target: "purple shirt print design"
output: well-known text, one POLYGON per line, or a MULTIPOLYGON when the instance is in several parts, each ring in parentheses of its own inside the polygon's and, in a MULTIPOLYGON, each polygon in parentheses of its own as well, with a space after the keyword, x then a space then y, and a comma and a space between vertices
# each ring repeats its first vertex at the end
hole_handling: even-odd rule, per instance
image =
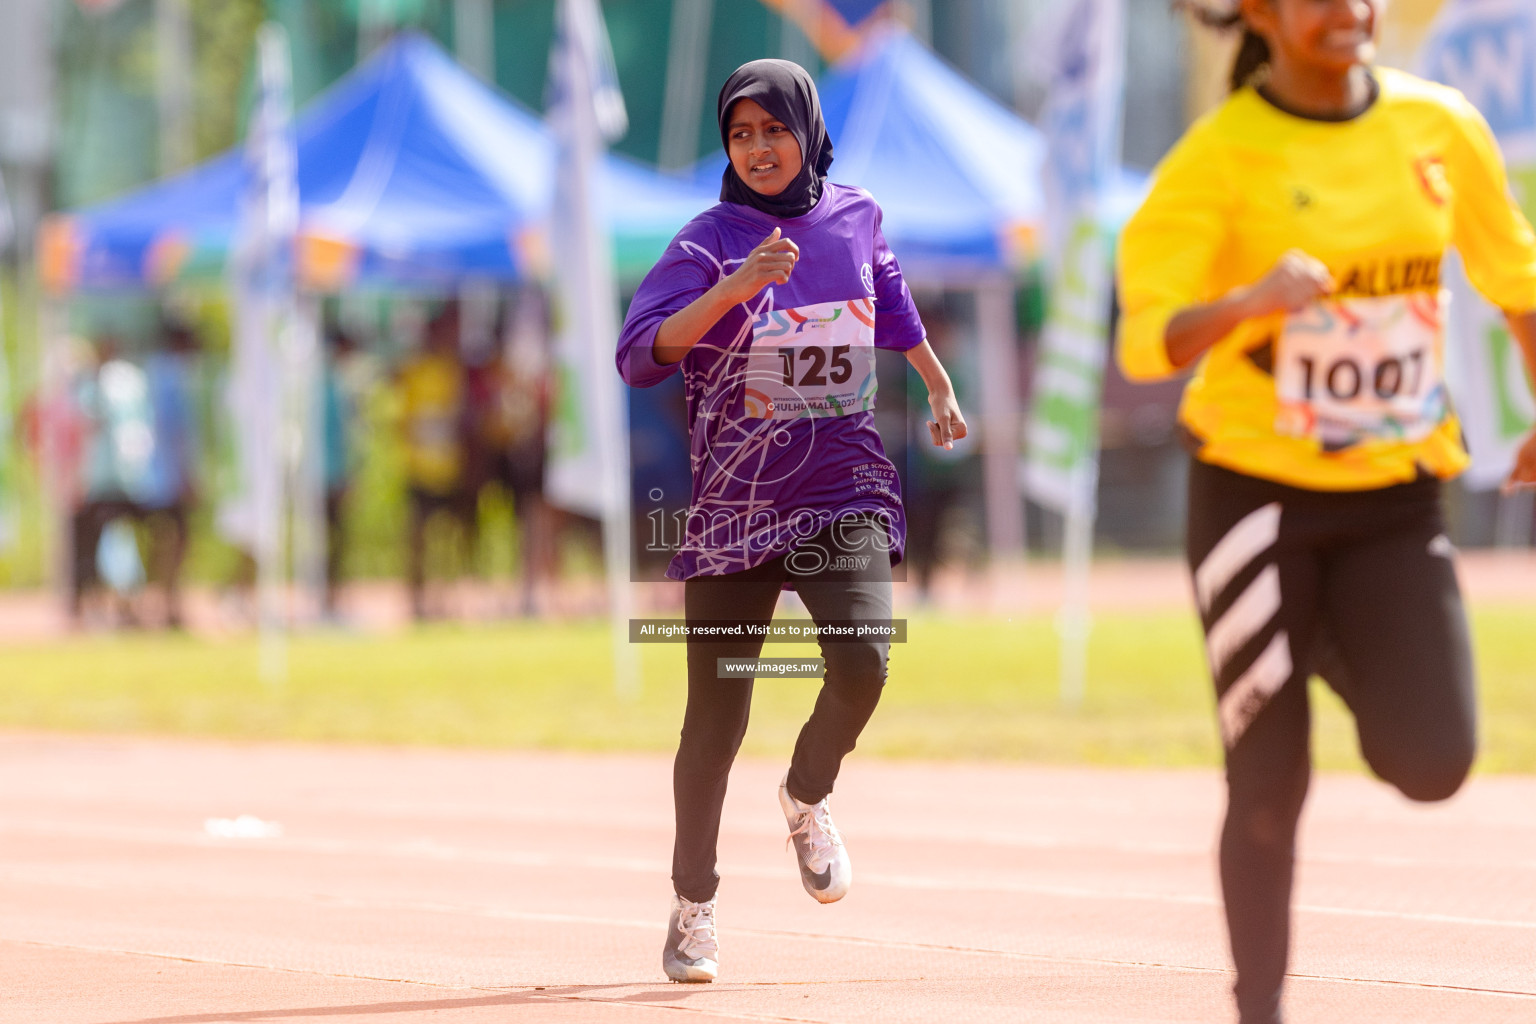
POLYGON ((902 558, 906 527, 896 471, 883 449, 874 420, 874 348, 906 351, 924 341, 924 330, 895 257, 883 238, 879 205, 863 190, 829 183, 816 207, 801 217, 781 219, 740 204, 721 203, 699 215, 680 232, 636 292, 621 332, 616 357, 619 373, 631 386, 651 386, 678 371, 683 374, 690 434, 691 494, 682 541, 665 574, 677 580, 739 572, 786 553, 845 515, 865 513, 887 523, 892 564, 902 558), (725 315, 678 364, 657 364, 652 350, 660 324, 695 300, 740 264, 776 226, 800 247, 800 258, 787 285, 769 287, 725 315))

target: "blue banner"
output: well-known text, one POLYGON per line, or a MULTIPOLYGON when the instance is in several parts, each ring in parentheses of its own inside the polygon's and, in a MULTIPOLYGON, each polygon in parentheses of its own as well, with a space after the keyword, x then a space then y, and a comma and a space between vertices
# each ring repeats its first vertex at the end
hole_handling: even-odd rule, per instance
MULTIPOLYGON (((1424 75, 1459 89, 1487 120, 1506 159, 1513 193, 1528 217, 1536 217, 1536 5, 1529 0, 1451 0, 1433 23, 1419 62, 1424 75)), ((1474 291, 1457 261, 1450 260, 1444 278, 1453 295, 1447 326, 1447 376, 1473 461, 1463 480, 1471 489, 1492 489, 1501 485, 1514 463, 1515 453, 1536 422, 1536 405, 1527 386, 1521 356, 1501 313, 1474 291)))

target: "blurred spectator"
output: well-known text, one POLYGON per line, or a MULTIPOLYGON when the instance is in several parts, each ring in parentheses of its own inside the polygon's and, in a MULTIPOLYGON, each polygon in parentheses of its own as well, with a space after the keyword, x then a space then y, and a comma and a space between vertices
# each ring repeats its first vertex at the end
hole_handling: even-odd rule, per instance
MULTIPOLYGON (((147 496, 154 441, 153 417, 146 374, 138 367, 120 357, 118 340, 109 334, 98 342, 95 365, 88 363, 73 381, 72 391, 83 434, 80 463, 79 500, 72 517, 72 562, 68 608, 71 619, 77 624, 82 620, 85 592, 100 582, 97 553, 104 530, 117 519, 132 522, 139 514, 142 500, 147 496)), ((116 593, 121 614, 130 622, 135 621, 128 593, 116 593)), ((114 563, 123 562, 120 543, 114 550, 114 563)), ((130 581, 134 575, 126 570, 119 579, 130 581)))
POLYGON ((528 287, 519 294, 505 341, 491 346, 489 359, 468 371, 469 414, 469 495, 474 509, 487 488, 499 487, 512 505, 521 565, 521 614, 533 614, 537 584, 549 578, 553 552, 550 534, 550 515, 544 499, 546 449, 552 391, 548 345, 547 311, 540 291, 528 287))
POLYGON ((465 450, 467 411, 464 375, 458 352, 460 317, 457 302, 448 302, 428 324, 423 347, 400 367, 397 378, 402 398, 409 513, 407 548, 407 580, 413 617, 426 617, 425 568, 428 522, 444 513, 459 522, 463 544, 470 540, 468 521, 473 510, 465 495, 465 450))
POLYGON ((183 625, 180 582, 189 540, 189 519, 198 498, 198 477, 202 435, 197 413, 196 390, 196 361, 200 346, 195 332, 185 323, 167 321, 161 325, 162 345, 146 359, 145 373, 152 419, 153 443, 139 499, 140 510, 151 535, 150 578, 164 586, 166 624, 174 629, 183 625))
POLYGON ((326 587, 324 597, 324 614, 333 619, 338 611, 338 596, 347 543, 346 528, 346 507, 356 468, 356 448, 353 435, 357 414, 356 396, 348 385, 348 369, 357 349, 354 339, 346 331, 334 326, 327 330, 323 390, 323 449, 327 540, 326 587))

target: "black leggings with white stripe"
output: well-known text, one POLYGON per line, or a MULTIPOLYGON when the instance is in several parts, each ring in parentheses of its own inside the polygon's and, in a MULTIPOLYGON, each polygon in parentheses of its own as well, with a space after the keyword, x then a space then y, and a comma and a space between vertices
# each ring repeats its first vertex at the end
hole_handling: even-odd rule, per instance
POLYGON ((1196 461, 1190 474, 1187 552, 1206 636, 1226 757, 1229 802, 1220 846, 1220 870, 1237 981, 1235 989, 1242 1024, 1273 1024, 1280 1021, 1280 993, 1287 962, 1296 828, 1310 777, 1309 676, 1321 675, 1354 713, 1362 755, 1373 771, 1413 800, 1432 801, 1451 797, 1465 780, 1475 755, 1474 674, 1467 626, 1441 513, 1439 481, 1429 478, 1372 491, 1326 492, 1292 488, 1196 461))

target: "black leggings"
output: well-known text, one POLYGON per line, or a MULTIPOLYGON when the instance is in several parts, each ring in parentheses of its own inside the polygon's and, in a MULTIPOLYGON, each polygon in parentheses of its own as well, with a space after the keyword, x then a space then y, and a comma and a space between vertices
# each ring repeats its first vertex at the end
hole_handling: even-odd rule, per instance
POLYGON ((1432 478, 1366 492, 1318 492, 1289 487, 1196 462, 1191 471, 1187 549, 1218 698, 1229 798, 1220 849, 1220 871, 1237 980, 1235 990, 1242 1024, 1274 1024, 1280 1020, 1280 993, 1287 962, 1296 828, 1311 774, 1308 678, 1319 673, 1354 713, 1362 756, 1377 775, 1416 801, 1443 800, 1456 792, 1467 776, 1475 755, 1474 677, 1468 631, 1440 509, 1438 481, 1432 478))
POLYGON ((85 591, 100 582, 97 564, 98 548, 105 529, 114 519, 123 518, 137 520, 142 514, 139 506, 123 497, 86 500, 74 511, 72 522, 71 572, 68 599, 68 610, 72 619, 78 620, 81 615, 85 591))
MULTIPOLYGON (((863 519, 846 520, 820 533, 796 551, 739 573, 690 579, 685 583, 685 609, 688 623, 770 623, 783 583, 790 580, 816 623, 891 619, 891 569, 884 525, 863 519), (816 549, 827 553, 828 558, 805 556, 816 549)), ((687 642, 688 700, 674 771, 676 830, 672 876, 676 893, 691 901, 712 900, 717 890, 716 848, 729 771, 747 727, 753 679, 717 677, 717 658, 758 658, 764 645, 760 638, 713 642, 687 642)), ((813 712, 799 734, 790 765, 787 789, 800 801, 817 802, 831 792, 844 756, 851 751, 878 702, 886 675, 888 644, 883 641, 840 641, 821 643, 826 675, 813 712)))

